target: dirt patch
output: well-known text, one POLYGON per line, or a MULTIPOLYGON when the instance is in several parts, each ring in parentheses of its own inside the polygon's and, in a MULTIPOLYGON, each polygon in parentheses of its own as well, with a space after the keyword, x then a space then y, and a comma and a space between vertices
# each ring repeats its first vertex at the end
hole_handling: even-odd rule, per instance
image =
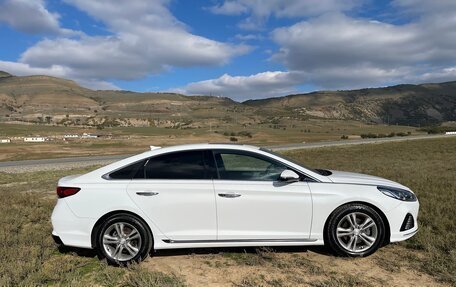
POLYGON ((182 277, 189 286, 332 286, 428 286, 448 286, 436 281, 431 277, 415 270, 405 258, 410 251, 400 246, 391 245, 381 249, 375 254, 366 258, 341 258, 332 256, 323 248, 305 248, 245 249, 240 248, 230 249, 204 249, 159 251, 151 258, 142 263, 147 269, 175 275, 182 277))

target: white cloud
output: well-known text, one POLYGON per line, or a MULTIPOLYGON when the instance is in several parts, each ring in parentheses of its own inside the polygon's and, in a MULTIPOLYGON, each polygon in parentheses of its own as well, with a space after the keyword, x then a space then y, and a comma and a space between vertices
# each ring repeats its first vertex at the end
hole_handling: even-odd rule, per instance
POLYGON ((302 76, 300 73, 276 71, 269 71, 247 76, 232 76, 225 74, 218 78, 214 79, 191 83, 184 87, 173 90, 173 91, 192 95, 209 95, 229 97, 234 100, 241 101, 253 98, 264 98, 289 94, 295 91, 294 85, 295 85, 302 81, 302 76))
POLYGON ((423 0, 392 0, 392 4, 400 9, 404 9, 409 12, 420 14, 426 14, 438 12, 440 13, 443 12, 454 11, 456 8, 456 1, 452 0, 439 0, 435 1, 423 0))
POLYGON ((429 70, 424 70, 419 73, 410 73, 409 76, 405 77, 405 82, 416 83, 427 83, 436 82, 455 81, 456 77, 456 66, 451 67, 440 68, 429 70))
POLYGON ((224 1, 223 3, 215 5, 209 8, 210 11, 215 14, 228 15, 239 15, 247 12, 248 8, 242 3, 237 1, 233 1, 232 0, 228 1, 224 1))
POLYGON ((348 11, 358 6, 363 2, 360 0, 348 0, 344 1, 334 0, 320 0, 316 1, 310 0, 269 0, 265 1, 259 0, 255 1, 249 0, 224 0, 224 1, 209 8, 210 11, 216 14, 229 15, 236 15, 247 14, 247 18, 238 24, 242 29, 253 30, 262 28, 265 22, 270 16, 274 16, 278 18, 287 18, 306 17, 320 15, 324 13, 333 12, 348 11))
MULTIPOLYGON (((324 89, 347 89, 380 86, 392 84, 447 81, 456 80, 456 1, 395 0, 393 6, 400 9, 397 14, 410 13, 409 21, 402 24, 394 24, 367 19, 350 17, 340 12, 332 12, 314 16, 290 26, 275 29, 271 34, 272 39, 280 48, 270 58, 281 63, 289 70, 282 72, 266 72, 271 74, 259 74, 246 77, 238 77, 225 75, 220 78, 189 84, 180 91, 196 94, 223 94, 237 99, 260 98, 268 96, 277 96, 295 90, 297 85, 308 84, 324 89)), ((263 12, 257 10, 258 15, 292 17, 292 12, 281 11, 279 6, 272 10, 265 4, 263 12)), ((243 0, 237 1, 249 7, 243 0)), ((258 2, 248 1, 252 5, 258 2)))
POLYGON ((232 57, 248 52, 250 48, 245 45, 235 45, 216 41, 190 33, 184 24, 178 21, 169 11, 167 7, 168 1, 154 1, 132 0, 126 5, 119 5, 117 1, 109 0, 94 1, 90 0, 66 0, 67 3, 75 6, 98 20, 103 22, 113 35, 107 36, 93 36, 81 35, 75 38, 58 37, 54 39, 44 39, 28 49, 20 56, 19 63, 32 70, 38 68, 45 74, 53 74, 53 67, 58 67, 70 71, 65 73, 81 83, 99 83, 109 81, 113 79, 128 80, 139 79, 151 73, 158 73, 171 67, 210 66, 226 64, 232 57))
POLYGON ((59 15, 56 13, 52 13, 47 10, 43 0, 0 0, 0 22, 3 22, 20 31, 31 34, 51 34, 74 35, 78 33, 69 29, 61 28, 59 24, 59 15))
POLYGON ((27 64, 7 61, 0 61, 0 70, 7 71, 14 75, 47 75, 56 77, 60 77, 64 76, 66 72, 63 67, 56 66, 52 66, 49 68, 37 68, 31 67, 27 64))
POLYGON ((263 40, 266 38, 260 34, 237 34, 236 33, 235 38, 242 41, 250 41, 259 40, 263 40))
MULTIPOLYGON (((395 25, 363 19, 354 19, 339 13, 332 13, 300 22, 294 25, 274 30, 272 34, 273 40, 280 45, 279 51, 273 55, 272 59, 282 62, 289 70, 303 72, 311 83, 324 88, 346 88, 381 85, 385 83, 398 83, 421 78, 430 71, 443 71, 446 67, 455 67, 456 41, 456 14, 453 9, 452 17, 430 21, 428 15, 420 17, 419 21, 401 25, 395 25)), ((437 19, 438 15, 432 15, 437 19)))
POLYGON ((7 61, 0 61, 0 71, 7 71, 12 74, 15 75, 27 76, 32 75, 44 75, 75 80, 77 82, 85 87, 97 90, 116 90, 121 89, 110 82, 93 79, 85 78, 80 78, 76 75, 74 75, 71 69, 64 67, 56 65, 52 65, 51 67, 41 68, 33 67, 27 64, 7 61))
MULTIPOLYGON (((271 71, 248 76, 224 75, 218 78, 188 84, 178 90, 191 94, 213 94, 228 96, 238 100, 282 95, 296 91, 296 85, 307 84, 327 89, 352 88, 408 82, 443 81, 456 79, 456 0, 427 1, 423 0, 393 0, 392 5, 402 22, 394 24, 350 16, 344 13, 360 6, 364 0, 339 1, 335 0, 305 1, 301 0, 221 0, 208 9, 213 13, 227 15, 240 15, 244 18, 239 25, 245 28, 259 29, 270 18, 294 18, 298 22, 293 25, 276 29, 270 33, 271 38, 279 47, 270 58, 284 65, 284 71, 271 71)), ((54 37, 43 39, 25 51, 17 62, 0 61, 0 70, 5 70, 18 75, 45 74, 73 79, 86 86, 94 88, 113 89, 118 88, 108 82, 115 80, 134 80, 175 67, 214 66, 226 64, 234 57, 249 52, 251 47, 212 40, 195 34, 188 27, 173 16, 167 6, 174 0, 130 0, 127 5, 119 5, 118 0, 63 0, 68 4, 76 7, 104 24, 110 36, 90 36, 62 28, 59 23, 59 15, 48 11, 43 0, 0 0, 0 21, 26 33, 39 33, 54 37)), ((264 40, 262 35, 244 33, 232 37, 239 41, 264 40)), ((272 47, 267 43, 266 48, 272 47)))

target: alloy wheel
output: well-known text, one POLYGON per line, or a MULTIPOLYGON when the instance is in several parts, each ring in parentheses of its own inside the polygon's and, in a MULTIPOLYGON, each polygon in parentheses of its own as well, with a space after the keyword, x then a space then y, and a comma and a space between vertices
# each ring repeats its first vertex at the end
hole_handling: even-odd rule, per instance
POLYGON ((336 235, 339 243, 344 249, 351 253, 360 253, 365 251, 371 247, 376 242, 378 234, 378 230, 377 225, 373 219, 365 213, 357 212, 353 212, 346 215, 341 219, 337 225, 336 235))
POLYGON ((106 228, 102 238, 103 242, 103 247, 107 255, 112 259, 116 261, 127 261, 133 259, 139 252, 141 248, 142 244, 142 239, 140 234, 138 230, 132 225, 128 223, 124 222, 116 222, 106 228))

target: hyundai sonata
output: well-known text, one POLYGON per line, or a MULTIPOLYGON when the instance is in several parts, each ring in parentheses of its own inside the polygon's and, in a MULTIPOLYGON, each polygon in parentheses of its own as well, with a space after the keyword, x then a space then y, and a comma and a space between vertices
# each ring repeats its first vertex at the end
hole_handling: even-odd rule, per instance
POLYGON ((124 265, 133 261, 140 261, 147 257, 151 250, 181 248, 214 247, 326 245, 341 256, 368 256, 385 244, 409 239, 417 232, 417 219, 419 204, 415 195, 409 188, 396 182, 378 177, 354 173, 309 168, 263 148, 244 145, 216 144, 197 144, 162 148, 154 147, 149 151, 119 161, 85 174, 68 176, 59 180, 57 190, 58 200, 52 215, 53 237, 61 245, 96 249, 100 257, 105 258, 110 264, 124 265))

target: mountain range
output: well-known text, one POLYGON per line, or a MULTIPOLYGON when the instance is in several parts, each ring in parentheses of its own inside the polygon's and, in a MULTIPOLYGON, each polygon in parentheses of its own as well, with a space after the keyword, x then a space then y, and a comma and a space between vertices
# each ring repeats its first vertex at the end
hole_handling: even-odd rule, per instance
POLYGON ((16 76, 0 71, 0 122, 29 122, 43 124, 104 126, 159 126, 179 128, 190 128, 234 122, 241 124, 277 123, 290 118, 304 120, 311 118, 318 119, 356 120, 371 123, 383 123, 418 126, 438 124, 443 122, 456 120, 456 81, 440 83, 432 83, 415 85, 405 84, 387 87, 337 91, 323 91, 247 101, 240 103, 227 98, 203 95, 199 96, 190 96, 173 93, 152 92, 140 93, 127 91, 93 90, 82 87, 70 80, 47 76, 16 76))

